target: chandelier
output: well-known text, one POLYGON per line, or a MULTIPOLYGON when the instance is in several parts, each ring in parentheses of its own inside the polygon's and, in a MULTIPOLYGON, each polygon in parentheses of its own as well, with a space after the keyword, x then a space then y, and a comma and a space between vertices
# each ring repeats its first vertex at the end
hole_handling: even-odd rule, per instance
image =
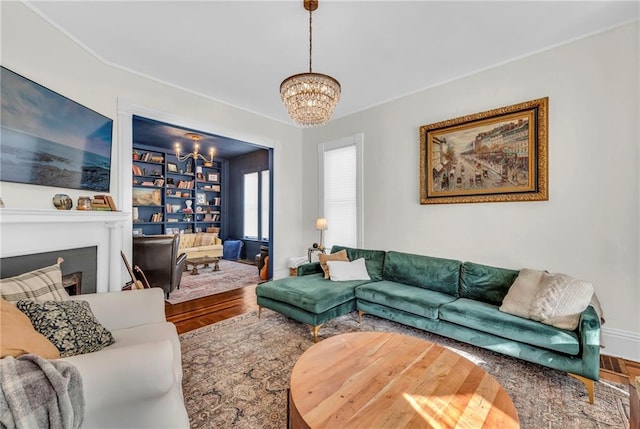
POLYGON ((313 126, 325 124, 331 117, 340 97, 341 91, 340 83, 329 75, 312 72, 312 12, 318 8, 318 0, 303 0, 304 8, 309 11, 309 72, 292 75, 284 80, 280 86, 280 92, 281 98, 292 120, 302 126, 313 126))
POLYGON ((193 146, 194 148, 192 153, 188 153, 183 156, 180 155, 181 148, 179 143, 175 143, 175 154, 179 161, 184 161, 192 157, 194 160, 201 159, 206 167, 212 167, 215 154, 213 146, 210 149, 208 158, 203 155, 199 152, 199 141, 203 138, 199 134, 193 133, 186 133, 185 136, 193 141, 193 146))

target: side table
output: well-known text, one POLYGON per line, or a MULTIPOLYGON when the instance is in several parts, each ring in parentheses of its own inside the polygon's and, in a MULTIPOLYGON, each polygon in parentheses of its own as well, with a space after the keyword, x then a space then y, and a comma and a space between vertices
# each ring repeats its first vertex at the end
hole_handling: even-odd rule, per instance
POLYGON ((326 248, 322 247, 323 248, 317 247, 309 247, 308 250, 308 261, 311 262, 312 262, 312 255, 314 255, 316 253, 321 254, 325 254, 326 252, 326 248))

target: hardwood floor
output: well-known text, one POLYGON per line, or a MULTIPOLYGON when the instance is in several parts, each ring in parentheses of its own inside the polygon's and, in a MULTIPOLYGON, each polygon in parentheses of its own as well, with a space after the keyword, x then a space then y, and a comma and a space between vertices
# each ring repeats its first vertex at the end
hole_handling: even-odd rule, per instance
POLYGON ((182 303, 174 304, 165 303, 165 309, 167 320, 175 324, 179 333, 183 333, 249 312, 258 308, 256 303, 255 286, 254 285, 217 294, 182 303))
MULTIPOLYGON (((178 304, 165 304, 167 320, 175 324, 179 333, 184 333, 211 324, 249 312, 257 309, 255 290, 255 286, 246 287, 178 304)), ((636 376, 640 376, 640 363, 605 355, 601 355, 600 375, 602 379, 629 385, 630 397, 630 405, 631 429, 640 429, 640 402, 637 391, 634 386, 634 380, 636 376)))

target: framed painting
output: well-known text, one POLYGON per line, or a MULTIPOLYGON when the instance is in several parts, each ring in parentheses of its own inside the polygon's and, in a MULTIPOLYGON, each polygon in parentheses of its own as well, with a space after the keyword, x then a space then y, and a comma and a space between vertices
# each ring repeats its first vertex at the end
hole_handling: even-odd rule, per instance
POLYGON ((426 125, 420 127, 420 204, 495 202, 548 200, 548 98, 542 98, 484 112, 426 125))
POLYGON ((101 192, 108 192, 110 188, 113 120, 4 67, 0 67, 0 181, 101 192))
POLYGON ((167 172, 172 173, 178 173, 178 168, 177 164, 171 162, 167 162, 167 172))

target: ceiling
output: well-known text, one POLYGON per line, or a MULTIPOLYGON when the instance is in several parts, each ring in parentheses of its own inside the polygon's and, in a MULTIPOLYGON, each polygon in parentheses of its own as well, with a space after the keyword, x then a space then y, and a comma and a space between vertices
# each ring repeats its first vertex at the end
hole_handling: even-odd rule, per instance
POLYGON ((188 153, 193 151, 193 141, 184 134, 189 133, 195 133, 201 136, 199 143, 200 153, 208 156, 210 148, 214 148, 215 152, 216 158, 229 160, 246 154, 260 150, 265 150, 264 148, 245 142, 221 136, 201 132, 197 130, 190 129, 171 124, 164 123, 145 118, 134 116, 132 125, 133 133, 133 142, 137 145, 144 145, 164 149, 168 151, 174 151, 176 143, 180 145, 182 154, 188 153))
MULTIPOLYGON (((638 1, 564 1, 356 1, 322 0, 313 15, 313 71, 332 75, 342 83, 342 96, 334 115, 336 119, 394 99, 637 19, 640 7, 638 1)), ((288 75, 308 71, 308 12, 302 7, 302 0, 258 1, 166 1, 32 1, 27 4, 106 63, 287 123, 291 123, 279 98, 279 85, 288 75)))

